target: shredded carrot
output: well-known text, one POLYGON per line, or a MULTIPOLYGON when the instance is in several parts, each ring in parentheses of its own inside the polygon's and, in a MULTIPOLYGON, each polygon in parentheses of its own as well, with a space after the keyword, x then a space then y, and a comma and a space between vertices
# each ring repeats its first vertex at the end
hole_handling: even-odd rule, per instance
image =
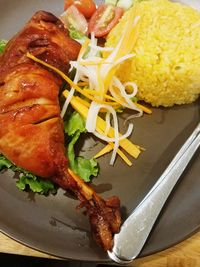
POLYGON ((141 104, 137 103, 135 103, 137 107, 138 105, 138 109, 139 108, 144 111, 144 112, 148 114, 152 114, 152 110, 141 104))
POLYGON ((51 69, 57 73, 73 88, 78 92, 86 97, 92 101, 94 101, 101 104, 107 104, 113 106, 115 106, 119 104, 115 102, 108 102, 97 99, 86 93, 75 83, 66 75, 61 71, 55 67, 54 67, 47 63, 42 60, 39 59, 34 56, 28 52, 26 55, 27 55, 27 57, 51 69))
MULTIPOLYGON (((78 101, 82 103, 84 105, 89 108, 90 107, 90 103, 86 101, 78 96, 75 96, 76 99, 78 99, 78 101)), ((102 108, 101 110, 100 108, 100 112, 105 113, 103 112, 107 112, 107 110, 102 108)), ((118 105, 114 106, 114 109, 117 109, 121 107, 120 105, 116 106, 118 105)))
POLYGON ((82 104, 89 108, 90 107, 90 103, 77 96, 74 97, 82 104))
POLYGON ((88 86, 88 82, 79 82, 76 84, 80 87, 88 86))
MULTIPOLYGON (((136 158, 139 156, 140 152, 140 147, 134 144, 130 141, 128 139, 124 139, 119 142, 120 145, 127 153, 135 158, 136 158)), ((86 119, 88 115, 88 109, 86 106, 79 102, 77 98, 73 96, 70 103, 71 103, 72 107, 78 112, 86 119)), ((96 128, 99 133, 101 133, 105 131, 106 127, 106 123, 102 118, 98 116, 97 119, 97 126, 96 128)), ((112 138, 113 138, 114 134, 114 130, 111 126, 110 128, 107 135, 112 138)), ((63 95, 67 98, 69 93, 68 89, 63 92, 63 95)), ((121 134, 120 135, 121 137, 121 134)))
MULTIPOLYGON (((112 143, 107 144, 100 152, 98 152, 94 157, 95 159, 100 157, 108 153, 113 150, 114 144, 112 143)), ((120 149, 118 149, 117 152, 118 154, 124 161, 128 166, 132 166, 132 163, 120 149)))
POLYGON ((81 47, 80 52, 79 50, 78 60, 82 59, 81 58, 84 54, 85 53, 87 48, 88 48, 90 42, 89 38, 88 40, 87 38, 81 47))
POLYGON ((102 61, 93 62, 95 61, 80 61, 79 63, 84 66, 100 65, 105 64, 115 64, 112 62, 107 62, 104 60, 100 60, 102 61))
MULTIPOLYGON (((84 93, 85 92, 89 94, 95 95, 102 96, 102 93, 95 90, 89 89, 84 89, 84 93)), ((105 94, 103 94, 103 97, 110 100, 114 102, 117 102, 116 99, 109 95, 105 94)))
MULTIPOLYGON (((124 38, 123 38, 119 49, 115 57, 115 61, 116 60, 123 56, 132 52, 135 45, 136 41, 138 37, 139 27, 139 22, 136 23, 136 25, 133 25, 133 18, 137 19, 136 18, 138 13, 138 11, 136 7, 129 13, 129 17, 127 20, 127 24, 124 30, 124 38)), ((105 89, 104 93, 107 93, 108 88, 112 78, 115 73, 117 69, 117 67, 115 66, 109 71, 105 79, 105 89)), ((106 52, 104 55, 108 55, 106 52)))
POLYGON ((108 153, 113 150, 113 147, 109 144, 111 143, 107 144, 108 145, 104 146, 104 148, 97 153, 94 157, 96 159, 108 153))

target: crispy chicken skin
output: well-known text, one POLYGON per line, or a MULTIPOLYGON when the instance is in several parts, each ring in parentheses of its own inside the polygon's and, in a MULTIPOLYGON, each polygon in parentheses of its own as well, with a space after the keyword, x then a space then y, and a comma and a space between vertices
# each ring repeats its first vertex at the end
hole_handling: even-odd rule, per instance
POLYGON ((118 232, 121 224, 120 207, 120 202, 117 197, 113 197, 105 201, 99 196, 75 174, 69 168, 65 152, 63 128, 63 123, 60 117, 60 110, 58 96, 60 87, 62 83, 62 79, 49 70, 27 58, 26 53, 28 52, 57 68, 67 74, 69 67, 69 61, 77 58, 80 49, 80 45, 69 37, 68 32, 61 21, 53 15, 43 11, 38 11, 31 19, 22 30, 11 39, 7 45, 4 54, 0 56, 0 153, 3 154, 15 164, 37 175, 51 180, 64 189, 69 190, 74 193, 81 202, 80 207, 85 207, 89 218, 92 232, 95 240, 106 250, 111 250, 113 243, 113 234, 118 232))

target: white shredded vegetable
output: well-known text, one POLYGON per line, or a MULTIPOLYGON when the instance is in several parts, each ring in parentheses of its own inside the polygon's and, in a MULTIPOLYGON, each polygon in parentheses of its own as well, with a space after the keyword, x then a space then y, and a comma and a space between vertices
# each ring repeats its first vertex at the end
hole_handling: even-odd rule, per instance
MULTIPOLYGON (((86 122, 86 128, 88 132, 96 133, 96 125, 97 117, 99 113, 100 109, 103 109, 101 108, 108 110, 108 112, 112 114, 113 118, 114 137, 112 142, 114 142, 114 146, 113 151, 111 158, 110 164, 113 165, 115 160, 117 151, 119 147, 119 133, 118 120, 116 112, 111 106, 107 105, 99 104, 95 102, 92 102, 89 109, 88 116, 86 122)), ((98 133, 100 138, 103 140, 103 136, 105 136, 104 134, 98 133)))
POLYGON ((90 43, 90 48, 91 48, 97 51, 112 51, 115 49, 112 47, 104 47, 91 44, 90 43))
MULTIPOLYGON (((61 115, 61 118, 63 118, 67 110, 69 104, 74 94, 75 90, 76 89, 72 88, 71 89, 67 98, 66 99, 64 104, 60 115, 61 115)), ((77 71, 74 78, 74 83, 77 83, 79 80, 79 72, 77 71)))
MULTIPOLYGON (((133 123, 129 123, 128 126, 128 128, 126 132, 121 136, 120 136, 118 140, 120 141, 125 139, 130 136, 132 132, 134 127, 133 123)), ((115 138, 108 137, 104 135, 99 133, 99 132, 96 131, 92 133, 94 134, 94 135, 100 139, 109 143, 110 142, 114 142, 115 140, 115 138)))
POLYGON ((106 127, 104 131, 104 135, 107 136, 111 126, 111 113, 109 112, 107 112, 105 117, 106 123, 106 127))
MULTIPOLYGON (((129 108, 135 110, 139 113, 139 116, 141 116, 143 112, 136 106, 130 98, 130 97, 126 92, 125 87, 121 82, 115 75, 113 78, 114 87, 115 85, 119 90, 121 94, 120 94, 124 99, 127 102, 124 105, 129 108)), ((137 89, 136 87, 135 93, 137 93, 137 89)), ((132 97, 135 96, 134 94, 132 97)))
MULTIPOLYGON (((97 45, 97 40, 92 32, 91 37, 88 43, 83 44, 84 49, 80 53, 77 60, 70 62, 71 68, 76 70, 76 74, 74 79, 74 83, 83 82, 87 83, 82 90, 86 89, 87 94, 93 97, 88 102, 90 105, 88 112, 86 123, 86 127, 87 131, 93 134, 100 139, 109 143, 113 143, 113 150, 110 162, 111 166, 114 164, 120 143, 120 141, 130 136, 133 130, 133 123, 128 123, 128 128, 125 134, 120 134, 118 120, 117 107, 128 108, 136 111, 136 114, 131 116, 142 116, 142 110, 131 100, 137 95, 137 86, 134 81, 130 82, 122 83, 116 75, 116 69, 121 63, 134 57, 136 55, 132 53, 124 53, 121 46, 127 32, 124 32, 120 40, 115 48, 111 47, 102 47, 97 45), (98 116, 102 117, 103 113, 105 117, 106 126, 104 130, 97 128, 97 122, 98 116), (109 137, 109 133, 111 126, 114 130, 114 137, 109 137), (107 57, 102 57, 103 52, 109 53, 107 57), (113 102, 115 105, 111 106, 113 102)), ((75 90, 72 88, 66 100, 62 110, 61 115, 63 117, 71 100, 75 90)), ((132 27, 136 26, 139 20, 139 17, 135 17, 133 21, 132 27)))

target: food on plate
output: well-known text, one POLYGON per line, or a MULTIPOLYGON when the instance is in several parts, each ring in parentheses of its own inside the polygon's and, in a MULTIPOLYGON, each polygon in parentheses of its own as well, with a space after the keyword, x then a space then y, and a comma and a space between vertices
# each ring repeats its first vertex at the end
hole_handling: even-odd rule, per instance
MULTIPOLYGON (((58 74, 71 86, 70 91, 66 89, 62 94, 67 98, 62 109, 61 116, 64 116, 70 103, 73 108, 86 120, 85 125, 85 129, 100 139, 109 142, 107 146, 94 157, 96 158, 105 154, 113 150, 110 162, 111 166, 114 164, 117 153, 129 166, 133 165, 119 147, 121 147, 130 155, 135 158, 138 158, 142 149, 140 146, 136 145, 126 138, 132 133, 133 127, 133 123, 129 123, 127 130, 124 134, 120 134, 116 108, 128 108, 138 112, 130 117, 142 115, 142 109, 149 114, 149 109, 137 103, 134 99, 137 89, 134 83, 127 84, 132 88, 133 92, 130 94, 126 92, 126 85, 121 84, 117 77, 114 76, 115 72, 113 66, 117 67, 118 63, 129 58, 130 55, 122 56, 125 52, 130 50, 131 45, 124 49, 123 42, 122 45, 116 47, 108 59, 108 63, 112 57, 113 61, 109 68, 105 67, 108 66, 107 62, 98 56, 92 57, 96 62, 90 61, 90 56, 88 55, 86 60, 84 59, 85 51, 88 47, 84 44, 89 44, 89 40, 86 40, 80 51, 77 61, 71 61, 71 66, 74 66, 77 70, 73 81, 61 71, 27 52, 27 56, 37 62, 54 71, 58 74), (112 90, 120 89, 117 96, 115 93, 115 98, 108 95, 104 92, 108 91, 112 92, 112 90), (84 99, 77 95, 77 91, 82 96, 86 98, 84 99), (113 75, 116 83, 112 83, 112 79, 113 75), (77 81, 84 79, 84 82, 77 83, 77 81), (100 66, 97 72, 96 68, 96 64, 100 66), (86 68, 79 69, 82 65, 86 68), (84 85, 84 87, 79 87, 79 84, 84 85), (112 125, 112 116, 113 118, 113 128, 112 125), (102 116, 107 117, 105 120, 102 116), (92 83, 96 80, 94 84, 92 83), (93 89, 90 88, 91 85, 93 89)), ((95 46, 93 51, 91 48, 89 54, 96 54, 96 51, 99 47, 91 43, 91 47, 95 46)), ((127 38, 123 39, 126 43, 127 38)), ((93 42, 96 42, 95 37, 93 42)))
POLYGON ((63 93, 66 98, 66 102, 63 106, 61 114, 63 116, 68 108, 69 104, 86 119, 86 130, 102 140, 108 143, 105 148, 95 155, 96 158, 112 151, 110 165, 114 165, 117 154, 131 167, 132 163, 126 156, 124 152, 137 159, 142 149, 140 146, 136 145, 127 139, 131 134, 133 130, 133 123, 129 121, 132 118, 142 116, 143 111, 151 115, 151 110, 138 103, 136 96, 137 92, 137 85, 133 82, 121 83, 117 74, 117 70, 122 63, 136 56, 131 52, 135 44, 138 28, 138 20, 135 16, 135 12, 131 12, 129 18, 127 27, 125 27, 124 32, 120 39, 119 43, 113 47, 104 47, 98 45, 98 41, 93 31, 91 34, 91 39, 86 38, 83 43, 77 60, 70 62, 71 68, 76 71, 73 81, 63 73, 29 54, 28 57, 50 68, 60 75, 71 86, 70 90, 65 90, 63 93), (133 114, 126 119, 126 126, 121 130, 118 121, 119 115, 126 109, 131 109, 133 114))
POLYGON ((135 9, 135 16, 138 17, 139 29, 137 35, 137 39, 132 51, 135 57, 123 63, 118 69, 118 75, 122 82, 133 81, 137 84, 138 88, 137 97, 155 106, 163 106, 167 107, 176 104, 183 104, 190 103, 196 100, 200 93, 200 33, 200 13, 190 7, 164 0, 150 0, 137 3, 128 11, 125 14, 118 24, 110 33, 107 38, 106 47, 115 47, 118 43, 123 33, 126 26, 129 15, 135 9))
POLYGON ((138 99, 144 100, 155 106, 170 106, 177 104, 189 103, 195 100, 200 93, 199 68, 200 37, 198 31, 200 24, 200 14, 191 8, 163 0, 135 1, 134 6, 123 15, 125 9, 109 4, 100 5, 97 9, 91 6, 90 14, 86 14, 83 4, 92 4, 91 0, 74 1, 69 0, 65 2, 66 11, 61 15, 61 20, 50 13, 43 11, 37 12, 20 32, 8 42, 0 41, 0 54, 5 49, 4 53, 0 57, 0 154, 0 165, 23 173, 23 179, 19 180, 18 187, 24 190, 27 184, 35 192, 46 193, 54 189, 53 183, 72 192, 81 202, 80 207, 85 207, 89 218, 94 239, 106 250, 111 250, 113 243, 113 235, 119 231, 121 223, 120 206, 119 198, 115 196, 107 200, 102 199, 84 181, 89 182, 91 175, 96 176, 98 172, 97 163, 94 158, 90 160, 75 156, 74 146, 82 132, 87 132, 91 133, 108 144, 94 157, 96 158, 112 151, 110 165, 114 164, 117 153, 130 167, 132 163, 127 157, 125 152, 136 159, 143 149, 127 139, 133 131, 133 123, 128 120, 137 117, 142 116, 143 112, 151 114, 150 109, 138 103, 138 99), (121 133, 118 121, 118 115, 125 109, 131 109, 133 114, 126 119, 127 125, 125 133, 121 133), (60 87, 64 90, 61 95, 66 98, 61 112, 59 100, 60 87), (108 35, 105 47, 98 45, 98 37, 104 37, 108 35), (35 187, 37 179, 41 177, 50 182, 35 187), (66 149, 64 131, 71 138, 66 149), (68 109, 69 103, 74 110, 68 109), (63 123, 63 117, 68 119, 63 123))
POLYGON ((81 203, 79 207, 85 207, 90 221, 92 232, 96 241, 106 250, 112 249, 113 240, 113 234, 119 231, 121 222, 120 211, 120 202, 117 197, 113 197, 107 200, 103 200, 68 167, 68 161, 65 155, 64 137, 63 128, 63 122, 60 116, 60 109, 58 96, 60 87, 63 81, 56 73, 27 57, 27 52, 41 60, 49 64, 64 73, 68 73, 69 67, 69 61, 77 58, 80 49, 80 45, 69 37, 68 32, 61 21, 53 15, 43 11, 38 11, 31 19, 22 30, 9 41, 4 52, 0 57, 0 84, 1 88, 0 95, 0 152, 16 165, 35 174, 52 181, 64 189, 69 190, 74 193, 81 203))

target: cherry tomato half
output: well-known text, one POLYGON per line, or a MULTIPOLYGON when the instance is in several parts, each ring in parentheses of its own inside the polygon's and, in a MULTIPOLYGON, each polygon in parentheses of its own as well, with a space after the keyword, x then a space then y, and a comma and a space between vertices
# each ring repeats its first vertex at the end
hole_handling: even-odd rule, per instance
POLYGON ((76 7, 86 18, 90 18, 94 13, 96 10, 96 6, 94 2, 92 1, 94 0, 63 0, 65 1, 64 4, 64 10, 65 10, 72 5, 76 6, 76 7))
POLYGON ((98 8, 91 18, 88 25, 88 33, 90 33, 94 32, 95 37, 102 37, 108 34, 113 27, 117 24, 119 20, 122 16, 124 11, 122 8, 111 5, 102 5, 98 7, 98 8))

